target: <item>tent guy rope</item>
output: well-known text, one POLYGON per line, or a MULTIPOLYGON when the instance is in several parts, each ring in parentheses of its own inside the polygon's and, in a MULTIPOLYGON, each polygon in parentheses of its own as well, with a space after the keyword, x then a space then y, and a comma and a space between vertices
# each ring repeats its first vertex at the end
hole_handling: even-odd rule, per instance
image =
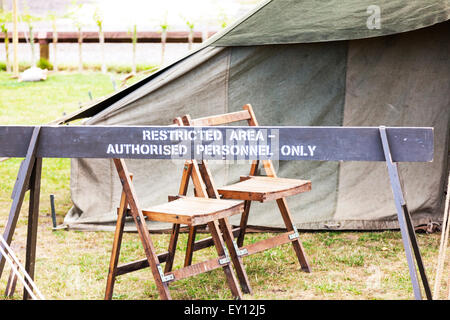
MULTIPOLYGON (((446 255, 446 252, 448 244, 448 240, 450 228, 449 223, 449 212, 450 190, 450 174, 448 178, 447 192, 445 204, 444 216, 442 226, 440 245, 438 260, 436 271, 436 275, 434 287, 434 291, 433 295, 435 299, 439 299, 442 279, 442 275, 444 267, 446 255)), ((450 296, 446 298, 450 298, 450 296)))
POLYGON ((11 248, 4 239, 3 236, 0 236, 0 240, 1 244, 0 247, 0 251, 2 255, 8 263, 10 265, 11 269, 18 278, 22 283, 25 289, 34 300, 44 300, 44 297, 27 272, 16 256, 11 248), (23 277, 17 269, 17 266, 23 274, 23 277), (34 295, 33 289, 36 293, 34 295))

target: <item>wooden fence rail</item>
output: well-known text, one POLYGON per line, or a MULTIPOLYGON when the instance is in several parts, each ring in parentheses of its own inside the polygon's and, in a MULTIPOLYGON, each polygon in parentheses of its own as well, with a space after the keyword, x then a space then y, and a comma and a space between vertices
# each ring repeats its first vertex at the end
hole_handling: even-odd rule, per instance
MULTIPOLYGON (((53 39, 53 31, 41 31, 39 32, 34 32, 33 35, 35 40, 40 46, 40 57, 49 59, 49 43, 52 43, 53 39)), ((105 43, 132 43, 132 38, 131 33, 126 31, 104 31, 105 43)), ((137 33, 138 43, 161 43, 161 37, 162 33, 157 31, 142 31, 137 33)), ((168 31, 166 37, 166 43, 188 43, 190 32, 188 31, 168 31)), ((78 43, 78 32, 72 31, 62 31, 57 33, 58 43, 78 43)), ((99 35, 97 31, 82 31, 83 43, 99 43, 99 35)), ((203 40, 204 34, 198 30, 193 33, 192 43, 201 43, 203 40)), ((26 43, 29 39, 29 33, 18 32, 19 43, 26 43)), ((212 36, 216 31, 211 31, 207 33, 207 37, 212 36)), ((12 42, 12 32, 8 32, 8 37, 12 42)), ((0 36, 0 41, 4 41, 4 35, 3 32, 0 36)))

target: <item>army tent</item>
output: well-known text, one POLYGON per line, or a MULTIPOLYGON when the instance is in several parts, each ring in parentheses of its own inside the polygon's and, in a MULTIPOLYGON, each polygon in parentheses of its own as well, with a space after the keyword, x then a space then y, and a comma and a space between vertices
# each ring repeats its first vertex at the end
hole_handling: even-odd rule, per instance
MULTIPOLYGON (((140 81, 65 119, 66 123, 82 117, 87 125, 166 125, 172 123, 172 118, 189 113, 193 118, 238 110, 246 103, 252 104, 261 125, 342 126, 430 126, 435 128, 435 152, 433 163, 402 163, 400 167, 406 198, 415 225, 438 222, 442 219, 444 190, 448 169, 450 108, 450 21, 450 4, 448 0, 413 1, 407 0, 343 0, 315 1, 274 0, 263 2, 241 19, 214 36, 195 50, 140 81)), ((275 164, 280 177, 311 179, 312 191, 287 199, 298 229, 369 230, 398 228, 396 214, 385 163, 357 162, 281 161, 275 164)), ((97 224, 103 225, 114 221, 121 190, 119 180, 112 161, 103 159, 72 159, 71 184, 73 207, 65 218, 65 223, 74 226, 97 224)), ((143 206, 167 201, 167 196, 177 194, 183 164, 175 161, 129 160, 128 165, 135 176, 134 181, 143 206)), ((215 163, 210 163, 216 183, 222 185, 238 180, 240 175, 248 173, 248 164, 215 163)), ((271 204, 255 204, 249 224, 260 227, 282 227, 283 223, 273 211, 277 209, 271 204)), ((150 229, 160 229, 166 226, 150 222, 150 229)))

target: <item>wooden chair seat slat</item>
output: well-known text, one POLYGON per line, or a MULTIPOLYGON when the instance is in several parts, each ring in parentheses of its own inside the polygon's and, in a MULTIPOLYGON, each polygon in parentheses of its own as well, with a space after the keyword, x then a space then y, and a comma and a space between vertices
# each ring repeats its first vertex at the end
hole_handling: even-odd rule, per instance
POLYGON ((238 199, 243 200, 258 201, 262 202, 281 198, 297 194, 311 190, 311 181, 294 179, 280 178, 260 176, 249 176, 244 178, 245 180, 219 188, 218 189, 219 194, 221 194, 224 199, 238 199))
POLYGON ((176 200, 147 208, 142 208, 143 215, 154 221, 167 222, 179 224, 194 225, 204 224, 211 221, 237 214, 242 212, 244 203, 238 200, 222 200, 211 198, 204 198, 184 197, 176 200))

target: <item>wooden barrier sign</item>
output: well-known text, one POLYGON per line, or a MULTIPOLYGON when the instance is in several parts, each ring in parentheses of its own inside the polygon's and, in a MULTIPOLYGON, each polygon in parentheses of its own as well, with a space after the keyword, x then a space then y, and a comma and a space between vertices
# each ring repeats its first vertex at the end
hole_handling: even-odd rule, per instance
MULTIPOLYGON (((36 157, 79 158, 125 158, 148 159, 201 159, 216 160, 224 159, 249 160, 310 160, 333 161, 386 161, 378 128, 370 127, 200 127, 154 127, 124 126, 43 126, 40 130, 39 144, 36 153, 36 157)), ((394 162, 425 162, 432 161, 433 153, 433 128, 386 128, 394 162)), ((0 157, 25 157, 29 145, 23 141, 30 141, 34 127, 26 126, 1 126, 0 131, 0 157)))
MULTIPOLYGON (((431 293, 416 238, 410 215, 404 198, 396 162, 429 162, 433 160, 434 146, 433 128, 393 127, 249 127, 228 126, 224 127, 131 126, 0 126, 0 157, 24 157, 13 191, 11 208, 3 236, 7 243, 11 243, 26 190, 30 190, 30 198, 25 269, 33 280, 35 258, 42 158, 117 158, 148 159, 269 160, 363 161, 385 161, 387 166, 415 298, 422 299, 422 295, 415 264, 418 268, 427 299, 431 299, 431 293)), ((0 255, 0 277, 4 266, 4 257, 0 255)), ((24 298, 28 298, 28 293, 24 291, 24 298)))

